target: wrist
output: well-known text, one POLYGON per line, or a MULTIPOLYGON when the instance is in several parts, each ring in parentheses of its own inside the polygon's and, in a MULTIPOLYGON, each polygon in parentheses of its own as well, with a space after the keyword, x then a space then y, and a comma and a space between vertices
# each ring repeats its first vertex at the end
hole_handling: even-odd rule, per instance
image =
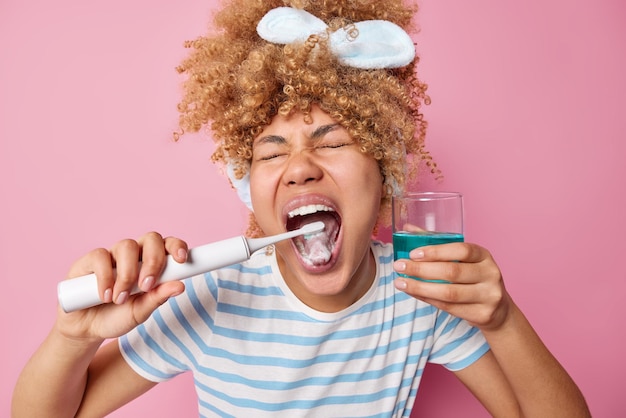
POLYGON ((495 312, 491 321, 488 322, 483 325, 478 325, 478 328, 482 331, 485 336, 490 335, 495 335, 506 331, 507 330, 516 328, 521 312, 508 293, 505 293, 504 298, 499 307, 495 312))
POLYGON ((69 324, 68 321, 57 319, 51 330, 49 337, 55 341, 59 345, 66 347, 70 350, 85 351, 96 350, 106 339, 99 337, 95 337, 86 332, 83 334, 77 331, 76 324, 69 324))

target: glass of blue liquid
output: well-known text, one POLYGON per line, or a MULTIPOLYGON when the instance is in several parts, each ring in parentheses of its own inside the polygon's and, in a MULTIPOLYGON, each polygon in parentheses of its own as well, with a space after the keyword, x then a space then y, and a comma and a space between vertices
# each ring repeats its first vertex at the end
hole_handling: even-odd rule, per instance
MULTIPOLYGON (((410 259, 409 254, 413 249, 424 246, 464 241, 463 228, 463 202, 462 195, 457 192, 407 192, 392 197, 392 224, 394 255, 394 260, 403 259, 410 259)), ((446 282, 443 280, 427 280, 417 277, 399 274, 404 277, 433 282, 446 282)))

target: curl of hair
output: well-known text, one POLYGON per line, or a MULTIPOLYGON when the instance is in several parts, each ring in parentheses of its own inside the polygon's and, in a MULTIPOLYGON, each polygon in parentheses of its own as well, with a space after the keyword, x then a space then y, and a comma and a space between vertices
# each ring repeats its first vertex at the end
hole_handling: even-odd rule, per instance
POLYGON ((256 32, 256 24, 272 8, 287 6, 304 9, 326 22, 331 30, 346 30, 350 36, 359 36, 353 22, 376 19, 389 20, 410 32, 412 19, 418 8, 408 6, 401 0, 387 0, 382 8, 377 0, 230 0, 214 18, 215 32, 186 43, 191 52, 176 70, 187 76, 183 86, 183 97, 178 106, 181 132, 210 128, 217 146, 212 158, 213 162, 234 164, 236 174, 242 177, 252 157, 252 142, 277 114, 286 115, 293 111, 303 112, 306 121, 312 104, 316 104, 343 126, 360 145, 362 152, 369 154, 378 162, 387 190, 381 203, 384 210, 388 206, 393 191, 415 177, 422 162, 434 173, 439 171, 425 147, 424 140, 427 124, 419 107, 430 102, 426 92, 427 86, 418 79, 416 69, 418 58, 404 68, 367 70, 341 65, 330 51, 325 34, 311 35, 305 43, 284 45, 272 44, 260 38, 256 32), (407 167, 407 155, 412 157, 407 167))

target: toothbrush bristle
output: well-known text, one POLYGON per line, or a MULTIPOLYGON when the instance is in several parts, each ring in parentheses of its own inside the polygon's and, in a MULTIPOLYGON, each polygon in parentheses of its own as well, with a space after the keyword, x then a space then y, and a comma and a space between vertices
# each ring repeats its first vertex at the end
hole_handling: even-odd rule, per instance
POLYGON ((322 231, 325 227, 325 225, 322 221, 318 221, 306 225, 301 229, 306 232, 305 237, 306 240, 309 235, 309 239, 312 234, 322 231))

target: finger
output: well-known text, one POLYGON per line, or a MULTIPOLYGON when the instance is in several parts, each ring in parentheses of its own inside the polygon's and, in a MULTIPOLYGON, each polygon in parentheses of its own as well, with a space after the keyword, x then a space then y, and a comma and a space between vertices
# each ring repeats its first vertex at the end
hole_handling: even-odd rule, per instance
POLYGON ((186 242, 180 239, 173 237, 167 237, 165 240, 165 246, 167 253, 171 254, 174 259, 179 263, 183 263, 187 261, 188 253, 188 246, 186 242))
POLYGON ((506 311, 498 308, 508 296, 502 286, 488 286, 484 284, 468 285, 431 283, 402 278, 398 278, 394 283, 396 288, 439 309, 443 310, 453 315, 464 319, 477 326, 485 326, 491 324, 506 311))
POLYGON ((425 232, 425 230, 424 229, 412 224, 408 223, 407 223, 403 225, 403 230, 409 232, 425 232))
POLYGON ((177 296, 183 292, 185 288, 183 281, 174 281, 172 282, 167 282, 147 292, 136 296, 133 307, 134 316, 137 324, 142 323, 152 314, 152 312, 164 303, 171 297, 177 296))
POLYGON ((490 253, 484 248, 478 245, 470 243, 461 242, 457 243, 451 243, 427 246, 416 248, 410 252, 410 257, 413 260, 428 261, 459 261, 467 263, 478 263, 491 257, 490 253))
POLYGON ((438 261, 421 261, 417 262, 410 260, 399 260, 393 263, 394 268, 398 273, 427 281, 439 281, 463 284, 469 284, 491 279, 493 274, 491 271, 487 271, 482 263, 466 263, 451 261, 442 262, 438 261))
POLYGON ((473 304, 481 300, 481 293, 482 286, 469 285, 452 283, 438 283, 426 282, 414 279, 398 278, 394 283, 396 288, 414 297, 428 302, 441 309, 449 310, 451 306, 462 304, 473 304))
POLYGON ((92 273, 96 275, 98 286, 98 290, 100 298, 104 303, 110 303, 112 300, 112 291, 115 281, 115 271, 113 266, 113 262, 111 254, 107 249, 102 248, 98 248, 85 255, 75 262, 68 273, 68 278, 74 278, 92 273))
POLYGON ((161 275, 166 263, 166 255, 164 243, 162 236, 155 232, 151 232, 142 236, 138 241, 141 248, 141 255, 142 263, 138 278, 139 288, 144 291, 150 290, 156 282, 157 278, 161 275))
POLYGON ((135 241, 130 239, 126 239, 119 242, 111 249, 111 253, 115 262, 116 270, 116 274, 115 283, 113 288, 112 301, 117 304, 121 304, 127 301, 134 286, 137 282, 139 272, 140 250, 139 244, 135 241))

